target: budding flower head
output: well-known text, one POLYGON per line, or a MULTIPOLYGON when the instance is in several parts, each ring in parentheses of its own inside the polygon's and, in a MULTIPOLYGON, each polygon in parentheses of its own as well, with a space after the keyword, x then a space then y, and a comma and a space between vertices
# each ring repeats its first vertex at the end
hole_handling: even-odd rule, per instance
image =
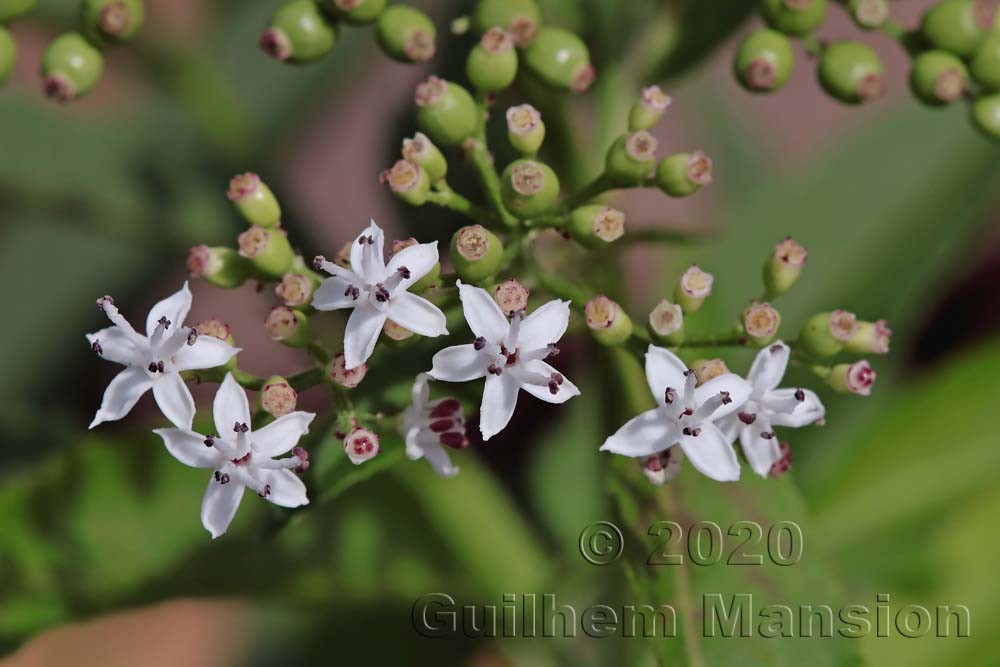
POLYGON ((585 304, 585 316, 587 325, 591 330, 595 338, 604 345, 613 346, 623 344, 632 334, 633 326, 630 318, 616 302, 603 295, 599 295, 585 304))
POLYGON ((248 172, 233 177, 230 181, 227 196, 234 204, 238 212, 248 223, 268 228, 273 228, 279 225, 281 217, 280 207, 273 193, 257 174, 248 172))
POLYGON ((416 89, 415 100, 417 107, 417 123, 421 130, 435 142, 442 146, 454 146, 474 135, 478 124, 478 114, 475 101, 465 88, 432 75, 418 85, 416 89))
POLYGON ((596 248, 617 240, 625 233, 625 214, 618 210, 597 204, 582 206, 571 213, 567 226, 567 230, 575 240, 585 247, 596 248))
POLYGON ((671 344, 680 344, 684 339, 684 316, 681 307, 664 299, 658 302, 649 315, 648 319, 650 332, 653 338, 660 342, 671 344))
POLYGON ((506 119, 508 131, 508 140, 515 149, 526 155, 534 155, 540 148, 545 136, 545 126, 542 120, 540 112, 528 103, 508 108, 506 115, 506 119))
POLYGON ((657 486, 661 486, 673 480, 679 474, 684 457, 683 452, 680 447, 671 447, 661 452, 653 455, 643 460, 642 465, 643 473, 649 482, 657 486))
POLYGON ((640 99, 631 108, 629 116, 629 131, 648 130, 656 125, 672 102, 671 98, 663 92, 659 86, 653 85, 643 89, 640 99))
POLYGON ((236 250, 226 247, 212 247, 201 245, 190 248, 186 265, 191 276, 197 278, 203 278, 212 285, 223 288, 231 288, 241 286, 251 273, 251 268, 247 261, 238 254, 236 250))
POLYGON ((781 322, 780 314, 768 303, 754 303, 743 312, 743 325, 745 333, 753 344, 762 347, 771 343, 776 336, 781 322))
POLYGON ((589 51, 586 45, 576 34, 562 28, 546 27, 540 30, 536 38, 524 51, 524 63, 533 74, 547 84, 557 88, 567 89, 575 93, 582 93, 589 88, 595 77, 595 70, 591 64, 589 51))
POLYGON ((888 354, 890 347, 890 341, 892 333, 885 320, 879 320, 875 322, 858 322, 856 332, 845 344, 846 351, 857 354, 888 354))
POLYGON ((788 442, 783 441, 779 443, 779 450, 781 455, 779 459, 773 463, 769 473, 771 477, 776 478, 786 473, 791 467, 792 459, 790 447, 788 442))
POLYGON ((394 194, 402 200, 414 206, 422 206, 427 200, 430 189, 429 179, 426 173, 416 164, 406 160, 398 160, 391 169, 387 170, 380 175, 381 182, 387 183, 394 194))
POLYGON ((279 228, 269 229, 259 226, 253 225, 237 237, 239 255, 248 259, 259 272, 276 279, 280 278, 291 268, 294 261, 294 256, 285 231, 279 228))
POLYGON ((610 147, 605 157, 605 173, 615 182, 622 185, 631 185, 638 184, 650 174, 655 166, 655 153, 658 147, 658 140, 645 130, 640 130, 619 137, 610 147))
POLYGON ((493 27, 484 33, 479 43, 470 51, 466 64, 466 72, 470 81, 478 90, 489 93, 495 93, 508 87, 516 77, 518 66, 518 57, 515 51, 513 37, 501 27, 493 27))
POLYGON ((276 306, 270 312, 265 322, 265 328, 272 339, 291 347, 304 347, 309 341, 309 329, 307 317, 300 311, 284 306, 276 306))
POLYGON ((543 215, 553 207, 559 194, 560 188, 558 177, 549 166, 539 161, 528 159, 521 159, 513 162, 505 169, 501 177, 501 197, 506 208, 519 218, 526 219, 543 215))
POLYGON ((307 276, 297 273, 288 273, 283 276, 282 280, 275 288, 275 293, 283 302, 286 306, 295 307, 307 305, 311 299, 312 293, 314 288, 314 284, 307 276))
POLYGON ((345 452, 352 463, 359 465, 375 457, 380 452, 380 438, 375 432, 359 426, 354 428, 344 439, 344 446, 345 452))
POLYGON ((724 360, 720 358, 716 358, 707 360, 703 359, 695 360, 692 365, 695 371, 698 382, 698 384, 704 384, 710 380, 730 372, 724 360))
POLYGON ((790 77, 795 61, 794 53, 788 37, 778 31, 766 29, 751 33, 739 45, 734 62, 734 68, 737 79, 746 90, 753 93, 767 93, 775 91, 783 87, 790 77))
POLYGON ((339 385, 346 388, 354 388, 363 380, 367 372, 367 365, 364 363, 356 367, 349 369, 346 368, 344 353, 338 353, 330 362, 328 368, 329 377, 339 385))
POLYGON ((447 161, 441 152, 426 135, 417 131, 414 136, 403 140, 402 155, 404 159, 417 165, 426 172, 429 180, 435 182, 445 177, 447 170, 447 161))
POLYGON ((293 0, 278 7, 272 17, 270 24, 260 36, 259 45, 264 52, 276 60, 294 63, 306 63, 314 61, 324 56, 331 51, 336 41, 337 33, 336 24, 322 11, 317 3, 310 0, 293 0))
POLYGON ((826 379, 826 383, 836 391, 844 393, 852 393, 864 396, 869 396, 877 375, 866 359, 850 364, 840 364, 833 367, 826 379))
POLYGON ((297 402, 297 393, 285 379, 279 376, 273 376, 266 381, 260 393, 261 410, 272 416, 278 418, 295 410, 297 402))
POLYGON ((713 275, 702 270, 697 265, 693 265, 682 274, 675 290, 675 300, 685 313, 691 313, 700 309, 706 298, 711 295, 714 279, 713 275))
POLYGON ((524 311, 527 309, 530 292, 527 287, 517 280, 512 278, 497 285, 494 291, 494 299, 500 307, 502 311, 510 317, 514 313, 524 311))
POLYGON ((806 263, 808 256, 807 249, 789 237, 787 237, 777 244, 773 253, 768 258, 764 265, 763 278, 767 294, 771 298, 785 294, 797 281, 806 263))
POLYGON ((481 225, 471 225, 459 229, 452 238, 451 249, 451 258, 457 272, 462 279, 471 282, 479 282, 493 275, 499 268, 503 253, 503 247, 499 238, 489 230, 481 225))
POLYGON ((433 57, 436 51, 435 41, 436 37, 436 28, 428 16, 422 12, 408 5, 396 4, 385 9, 379 16, 376 31, 379 44, 390 57, 402 62, 423 62, 433 57))

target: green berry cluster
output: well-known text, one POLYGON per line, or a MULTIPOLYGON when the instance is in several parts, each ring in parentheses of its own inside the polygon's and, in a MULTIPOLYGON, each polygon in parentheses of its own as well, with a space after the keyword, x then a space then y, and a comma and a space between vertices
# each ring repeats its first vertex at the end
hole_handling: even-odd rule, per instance
MULTIPOLYGON (((963 99, 969 101, 973 125, 990 138, 1000 138, 1000 13, 996 0, 943 0, 926 10, 918 27, 908 31, 891 20, 888 0, 837 0, 861 30, 880 30, 900 43, 912 59, 908 85, 914 96, 925 105, 939 108, 963 99)), ((808 53, 818 59, 817 75, 820 85, 831 97, 848 104, 861 104, 879 97, 885 89, 883 64, 877 54, 863 42, 852 40, 825 42, 814 36, 827 14, 828 0, 761 0, 759 12, 769 27, 751 33, 739 44, 734 59, 734 72, 740 84, 752 93, 769 93, 781 89, 787 82, 796 63, 791 39, 801 39, 808 53)))
POLYGON ((7 26, 9 22, 22 16, 33 10, 38 0, 1 0, 0 5, 0 85, 4 84, 9 77, 18 59, 18 52, 17 45, 7 26))

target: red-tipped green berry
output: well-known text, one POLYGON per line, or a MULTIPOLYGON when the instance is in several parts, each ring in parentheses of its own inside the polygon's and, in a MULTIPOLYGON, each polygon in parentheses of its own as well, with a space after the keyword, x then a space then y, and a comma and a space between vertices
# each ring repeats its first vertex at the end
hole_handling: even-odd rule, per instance
POLYGON ((932 106, 940 106, 948 104, 962 97, 968 82, 968 72, 964 63, 957 57, 946 51, 935 50, 921 53, 914 59, 909 78, 910 90, 923 103, 932 106))
POLYGON ((435 76, 431 76, 417 86, 415 94, 415 102, 417 106, 417 124, 434 142, 443 146, 456 146, 476 132, 478 114, 474 100, 467 90, 458 85, 435 76))
POLYGON ((141 0, 84 0, 82 11, 83 15, 83 21, 87 34, 100 42, 123 42, 132 39, 142 27, 144 19, 144 8, 141 0))
POLYGON ((632 335, 633 327, 632 321, 622 308, 614 301, 603 295, 599 295, 585 304, 585 317, 587 325, 596 339, 602 344, 608 346, 614 346, 622 344, 632 335))
POLYGON ((760 303, 754 302, 743 312, 743 329, 750 343, 758 347, 763 347, 773 342, 776 337, 781 321, 780 313, 768 303, 760 303))
POLYGON ((187 268, 192 278, 202 278, 214 286, 222 288, 234 288, 243 284, 253 273, 253 268, 246 259, 239 255, 235 249, 226 247, 211 247, 204 245, 198 245, 190 249, 187 260, 187 268))
POLYGON ((972 122, 975 127, 986 136, 995 139, 1000 139, 1000 92, 980 97, 973 101, 970 108, 972 122))
POLYGON ((425 134, 417 132, 414 136, 403 140, 401 153, 404 159, 418 166, 425 171, 429 180, 435 182, 445 177, 448 165, 443 154, 425 134))
POLYGON ((227 196, 233 203, 239 214, 250 224, 270 228, 276 227, 280 224, 281 214, 280 206, 272 191, 255 173, 248 172, 233 177, 230 181, 227 196))
POLYGON ((581 206, 571 213, 566 229, 574 239, 582 245, 589 248, 595 248, 603 246, 618 239, 625 233, 625 214, 618 210, 598 204, 581 206))
POLYGON ((541 23, 541 11, 535 0, 480 0, 472 16, 472 24, 477 33, 484 33, 495 26, 510 32, 517 46, 523 48, 530 44, 538 34, 541 23))
POLYGON ((1000 90, 1000 29, 988 36, 976 49, 970 61, 969 67, 972 78, 985 90, 995 92, 1000 90))
POLYGON ((586 45, 576 34, 561 28, 548 27, 540 30, 536 38, 525 50, 525 64, 531 72, 548 85, 578 93, 586 91, 594 80, 595 70, 591 64, 589 52, 586 45))
POLYGON ((712 182, 712 161, 701 151, 696 151, 692 153, 683 153, 675 154, 663 159, 657 166, 654 177, 657 186, 666 194, 673 197, 683 197, 691 195, 703 186, 712 182))
POLYGON ((430 189, 430 183, 426 172, 414 163, 400 159, 392 167, 381 174, 380 179, 383 183, 387 184, 395 195, 407 203, 414 206, 420 206, 426 203, 430 189))
POLYGON ((463 279, 475 283, 481 282, 496 273, 502 260, 503 246, 499 238, 489 230, 480 225, 471 225, 459 229, 452 238, 450 255, 457 274, 463 279))
POLYGON ((295 257, 284 230, 280 228, 266 228, 254 225, 238 236, 238 251, 241 256, 249 260, 259 272, 270 278, 279 279, 292 268, 295 257))
POLYGON ((479 43, 470 51, 466 64, 466 72, 470 81, 476 89, 488 93, 493 93, 507 88, 513 81, 516 76, 518 67, 518 58, 511 35, 502 28, 494 27, 485 32, 479 43))
POLYGON ((878 55, 868 46, 859 42, 849 41, 841 41, 829 45, 822 54, 818 71, 820 83, 826 92, 837 100, 850 104, 859 104, 876 99, 884 93, 884 66, 878 55))
POLYGON ((387 0, 324 0, 331 8, 335 16, 349 24, 356 25, 365 25, 376 21, 386 8, 387 0))
POLYGON ((613 143, 606 154, 605 163, 605 174, 616 183, 623 185, 634 185, 640 183, 648 177, 656 166, 656 151, 658 147, 658 140, 646 130, 640 130, 620 137, 613 143))
POLYGON ((696 265, 691 265, 680 278, 675 289, 674 295, 676 303, 682 308, 685 314, 695 312, 700 309, 706 298, 711 295, 715 276, 702 270, 696 265))
POLYGON ((535 160, 521 159, 509 164, 501 176, 501 197, 506 208, 513 214, 522 219, 538 217, 550 211, 558 198, 560 188, 558 178, 555 173, 548 165, 535 160))
POLYGON ((785 294, 797 281, 807 261, 808 255, 807 249, 788 236, 776 245, 774 252, 766 260, 763 271, 763 279, 768 298, 773 298, 785 294))
POLYGON ((862 360, 852 364, 840 364, 833 367, 825 379, 826 384, 836 391, 843 393, 852 393, 864 396, 870 396, 877 375, 867 360, 862 360))
POLYGON ((305 347, 310 341, 310 329, 307 317, 301 311, 284 306, 275 306, 271 311, 265 321, 265 328, 272 339, 290 347, 305 347))
POLYGON ((259 43, 262 50, 276 60, 299 64, 312 62, 324 56, 332 50, 336 41, 336 25, 318 6, 313 0, 293 0, 278 8, 272 18, 269 26, 261 35, 259 43))
POLYGON ((544 141, 545 133, 545 126, 538 110, 528 103, 508 108, 506 115, 508 134, 508 140, 514 148, 523 154, 533 156, 539 149, 544 141))
POLYGON ((666 95, 659 86, 654 85, 643 88, 640 99, 633 104, 629 114, 629 131, 651 130, 660 120, 672 102, 670 96, 666 95))
POLYGON ((845 344, 845 350, 855 354, 885 354, 889 353, 892 332, 884 319, 873 322, 860 321, 856 332, 845 344))
POLYGON ((825 17, 827 0, 761 0, 761 14, 770 27, 788 35, 802 36, 810 34, 821 25, 825 17))
POLYGON ((835 355, 841 351, 849 340, 857 334, 859 327, 856 318, 852 313, 842 310, 816 314, 807 320, 800 333, 799 342, 803 349, 809 354, 820 357, 827 357, 835 355))
POLYGON ((103 56, 78 33, 64 33, 51 42, 43 55, 42 64, 43 87, 47 98, 60 102, 68 102, 81 97, 90 92, 101 78, 104 61, 103 56))
POLYGON ((971 55, 993 26, 985 22, 986 12, 978 5, 980 0, 945 0, 930 8, 921 19, 920 31, 926 42, 934 48, 949 51, 958 56, 966 57, 971 55))
POLYGON ((759 30, 747 36, 739 45, 734 61, 734 71, 739 82, 746 90, 756 93, 768 93, 780 89, 787 83, 795 63, 795 58, 790 41, 785 35, 773 30, 759 30))
POLYGON ((408 5, 398 4, 386 8, 378 18, 377 29, 377 37, 380 45, 391 58, 403 62, 423 62, 433 57, 435 53, 436 27, 426 14, 408 5))
POLYGON ((850 14, 852 19, 857 26, 865 30, 872 30, 880 27, 890 18, 890 9, 888 0, 850 0, 849 5, 850 14))

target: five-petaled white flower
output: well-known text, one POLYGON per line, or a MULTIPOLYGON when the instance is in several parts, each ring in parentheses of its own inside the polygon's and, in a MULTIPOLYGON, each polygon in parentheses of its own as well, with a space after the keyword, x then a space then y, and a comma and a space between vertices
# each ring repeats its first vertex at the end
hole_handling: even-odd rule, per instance
POLYGON ((460 449, 468 445, 460 402, 452 396, 429 401, 429 375, 421 373, 416 379, 412 389, 412 404, 401 414, 400 431, 405 440, 407 457, 414 461, 424 457, 440 476, 451 477, 459 472, 459 468, 453 465, 447 452, 442 446, 460 449))
POLYGON ((724 374, 696 387, 696 372, 688 369, 676 355, 665 349, 650 345, 646 354, 645 369, 649 388, 660 405, 633 418, 607 439, 600 449, 632 457, 648 457, 677 444, 694 467, 707 476, 718 481, 734 481, 740 478, 740 466, 730 442, 713 422, 739 409, 751 394, 751 385, 733 373, 724 374))
POLYGON ((447 334, 445 315, 427 299, 407 292, 408 288, 430 272, 439 259, 437 242, 413 245, 397 252, 386 265, 383 254, 384 232, 372 221, 351 245, 349 270, 318 256, 314 261, 315 268, 328 272, 332 277, 325 279, 313 295, 312 304, 317 310, 354 309, 349 318, 344 337, 345 368, 352 369, 364 363, 371 355, 379 335, 387 319, 412 332, 430 337, 447 334))
POLYGON ((114 325, 86 336, 93 350, 104 359, 127 366, 110 383, 90 428, 104 422, 121 419, 129 412, 143 394, 150 389, 162 413, 178 428, 190 428, 195 414, 195 405, 190 392, 180 376, 181 371, 213 368, 224 364, 240 350, 221 340, 210 336, 198 336, 195 329, 182 326, 191 306, 192 296, 186 281, 181 290, 156 304, 147 316, 145 337, 137 332, 119 312, 109 295, 96 302, 114 325))
POLYGON ((825 409, 817 395, 812 391, 805 389, 777 389, 785 373, 790 355, 790 347, 779 341, 759 351, 747 376, 752 388, 749 398, 739 411, 728 415, 719 425, 729 442, 733 442, 738 436, 745 456, 752 469, 760 476, 768 477, 773 465, 782 458, 781 448, 773 430, 773 426, 799 427, 814 423, 824 417, 825 409))
POLYGON ((188 429, 171 428, 154 430, 162 438, 168 451, 181 462, 189 466, 213 470, 203 501, 201 515, 203 525, 215 539, 225 533, 240 504, 245 488, 249 488, 276 505, 287 507, 296 507, 308 504, 305 486, 294 472, 303 472, 309 465, 307 452, 296 445, 314 418, 315 414, 298 411, 290 412, 256 431, 250 431, 251 416, 246 393, 228 372, 215 397, 213 409, 215 425, 218 435, 200 435, 188 429), (290 450, 294 453, 290 457, 274 459, 290 450))
POLYGON ((555 344, 566 331, 570 316, 569 301, 552 300, 525 318, 523 312, 515 312, 509 321, 489 293, 485 290, 456 281, 463 307, 465 318, 476 338, 474 343, 445 348, 434 355, 429 375, 434 379, 451 382, 462 382, 486 377, 481 409, 480 428, 483 439, 487 440, 504 428, 512 417, 520 388, 549 403, 562 403, 579 394, 578 388, 543 360, 559 352, 555 344))

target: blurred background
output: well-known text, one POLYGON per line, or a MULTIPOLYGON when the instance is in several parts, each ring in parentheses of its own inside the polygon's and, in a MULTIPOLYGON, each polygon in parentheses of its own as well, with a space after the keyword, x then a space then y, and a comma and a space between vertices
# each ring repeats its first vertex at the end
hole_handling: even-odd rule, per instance
MULTIPOLYGON (((791 332, 811 313, 843 306, 868 320, 886 317, 894 331, 892 354, 874 360, 879 378, 870 399, 820 392, 829 409, 826 426, 789 432, 795 465, 785 478, 716 485, 687 470, 674 484, 685 521, 797 521, 804 531, 805 555, 796 566, 652 568, 637 574, 650 601, 676 603, 681 579, 695 592, 754 593, 771 603, 875 606, 875 594, 890 593, 893 605, 965 604, 972 612, 971 638, 701 639, 697 606, 685 617, 686 639, 430 640, 416 634, 409 618, 416 597, 447 591, 462 604, 498 604, 501 593, 550 592, 577 606, 635 599, 635 577, 657 540, 637 545, 612 567, 596 568, 580 558, 576 542, 584 526, 620 512, 605 487, 609 458, 596 450, 613 425, 601 418, 609 398, 585 336, 573 344, 564 369, 584 393, 558 410, 523 400, 514 423, 502 436, 456 455, 462 474, 442 481, 422 462, 345 469, 323 498, 276 529, 265 503, 245 502, 229 535, 212 542, 198 520, 205 475, 175 463, 149 431, 160 419, 146 398, 128 420, 86 431, 114 368, 92 356, 82 335, 104 325, 93 299, 109 292, 132 320, 185 279, 185 253, 192 244, 231 244, 242 225, 224 197, 229 176, 249 169, 260 173, 280 198, 291 234, 308 254, 332 254, 372 216, 395 235, 445 238, 463 222, 440 210, 403 209, 377 181, 413 129, 412 90, 431 71, 459 80, 470 37, 450 37, 445 26, 470 4, 446 0, 417 2, 439 25, 439 55, 425 67, 393 64, 378 50, 369 30, 345 30, 333 55, 305 69, 276 64, 257 50, 256 38, 277 1, 148 0, 147 25, 137 42, 113 51, 98 89, 84 101, 61 107, 43 101, 37 73, 39 56, 52 36, 76 24, 76 1, 42 0, 36 14, 12 26, 23 56, 12 80, 0 93, 0 279, 7 293, 0 335, 0 650, 9 665, 288 665, 367 659, 387 664, 520 665, 636 664, 721 665, 991 665, 1000 653, 1000 595, 992 584, 1000 551, 1000 449, 995 425, 1000 367, 1000 148, 975 134, 960 109, 921 109, 904 88, 908 62, 894 43, 874 33, 863 38, 885 57, 890 94, 866 108, 845 108, 822 94, 804 52, 787 89, 765 99, 745 94, 729 72, 735 40, 758 25, 752 2, 543 0, 547 20, 579 31, 591 47, 600 82, 586 97, 532 97, 546 117, 571 119, 566 135, 552 137, 553 161, 577 185, 594 176, 641 85, 659 81, 675 102, 657 132, 663 152, 702 148, 715 160, 715 183, 688 200, 667 200, 655 191, 617 197, 631 228, 674 227, 703 240, 680 248, 631 248, 626 256, 626 299, 634 313, 645 313, 692 261, 717 275, 705 325, 728 323, 757 292, 761 262, 788 233, 810 247, 808 270, 779 307, 791 332), (596 122, 591 110, 598 99, 619 111, 614 124, 596 122)), ((306 359, 268 339, 261 324, 274 298, 247 285, 233 293, 196 283, 192 322, 215 316, 232 325, 246 370, 263 374, 295 372, 306 359)), ((834 7, 820 37, 858 36, 844 14, 834 7)), ((912 27, 929 1, 897 0, 893 17, 912 27)), ((745 371, 753 355, 741 350, 726 358, 732 368, 745 371)), ((460 162, 451 164, 459 186, 475 186, 460 162)), ((311 410, 326 405, 320 392, 302 397, 311 410)))

